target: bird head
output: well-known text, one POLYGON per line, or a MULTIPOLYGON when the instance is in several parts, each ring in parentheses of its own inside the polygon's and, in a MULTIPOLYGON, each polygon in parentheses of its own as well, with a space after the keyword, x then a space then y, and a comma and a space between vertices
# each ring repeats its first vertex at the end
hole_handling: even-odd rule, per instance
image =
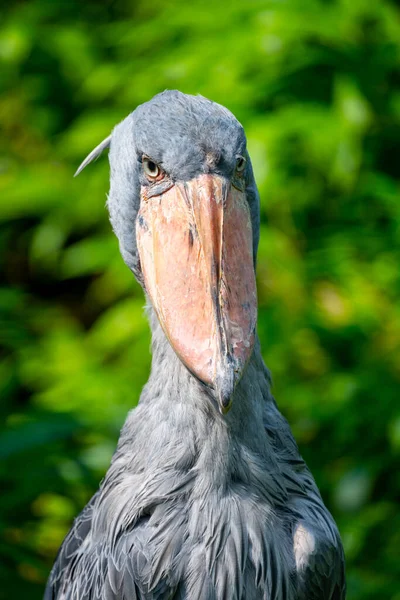
POLYGON ((111 171, 108 205, 112 224, 119 241, 122 256, 144 289, 172 348, 189 371, 213 392, 223 415, 230 409, 235 388, 253 351, 257 313, 255 266, 259 232, 259 199, 247 150, 243 127, 225 107, 199 96, 191 96, 175 91, 166 91, 141 105, 114 129, 111 135, 92 151, 79 168, 77 174, 108 146, 111 171))

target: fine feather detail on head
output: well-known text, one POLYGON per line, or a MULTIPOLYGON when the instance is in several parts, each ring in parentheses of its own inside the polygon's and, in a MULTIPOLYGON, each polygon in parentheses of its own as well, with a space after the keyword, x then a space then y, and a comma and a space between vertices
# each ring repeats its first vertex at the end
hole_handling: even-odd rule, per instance
POLYGON ((110 147, 111 137, 111 133, 107 138, 102 141, 98 146, 91 151, 78 168, 73 177, 75 177, 80 174, 80 173, 89 163, 98 158, 104 149, 110 147))

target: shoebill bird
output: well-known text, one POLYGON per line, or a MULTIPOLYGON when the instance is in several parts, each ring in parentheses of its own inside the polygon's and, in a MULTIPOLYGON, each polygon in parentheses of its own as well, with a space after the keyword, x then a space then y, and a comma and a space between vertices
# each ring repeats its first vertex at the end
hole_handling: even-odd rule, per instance
POLYGON ((75 521, 60 550, 46 587, 45 600, 259 600, 340 600, 345 598, 343 551, 338 531, 298 450, 289 427, 271 395, 269 373, 262 359, 256 328, 257 310, 255 267, 259 233, 259 198, 242 126, 226 108, 204 98, 167 90, 136 109, 85 159, 78 172, 109 146, 111 177, 108 205, 112 226, 118 238, 122 257, 144 289, 152 333, 152 368, 137 407, 128 416, 109 469, 99 489, 75 521))

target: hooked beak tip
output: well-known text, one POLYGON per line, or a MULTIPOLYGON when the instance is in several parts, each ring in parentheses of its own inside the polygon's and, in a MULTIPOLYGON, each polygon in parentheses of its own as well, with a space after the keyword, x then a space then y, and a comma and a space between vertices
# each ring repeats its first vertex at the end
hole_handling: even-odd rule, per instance
POLYGON ((234 391, 236 386, 237 380, 233 365, 227 365, 217 377, 216 380, 215 386, 219 409, 222 415, 226 415, 232 407, 234 391))
POLYGON ((221 415, 225 416, 230 410, 232 406, 233 402, 232 398, 227 398, 229 399, 223 400, 223 401, 219 399, 219 403, 218 404, 221 415))

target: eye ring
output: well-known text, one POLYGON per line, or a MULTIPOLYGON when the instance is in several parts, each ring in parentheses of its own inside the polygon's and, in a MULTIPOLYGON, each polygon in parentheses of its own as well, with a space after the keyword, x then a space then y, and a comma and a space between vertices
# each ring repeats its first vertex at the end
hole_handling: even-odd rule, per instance
POLYGON ((150 157, 144 156, 142 159, 143 170, 147 178, 152 181, 160 180, 165 176, 158 164, 154 162, 150 157))
POLYGON ((247 160, 242 156, 238 156, 236 162, 236 172, 239 173, 243 173, 244 169, 245 170, 247 160))

